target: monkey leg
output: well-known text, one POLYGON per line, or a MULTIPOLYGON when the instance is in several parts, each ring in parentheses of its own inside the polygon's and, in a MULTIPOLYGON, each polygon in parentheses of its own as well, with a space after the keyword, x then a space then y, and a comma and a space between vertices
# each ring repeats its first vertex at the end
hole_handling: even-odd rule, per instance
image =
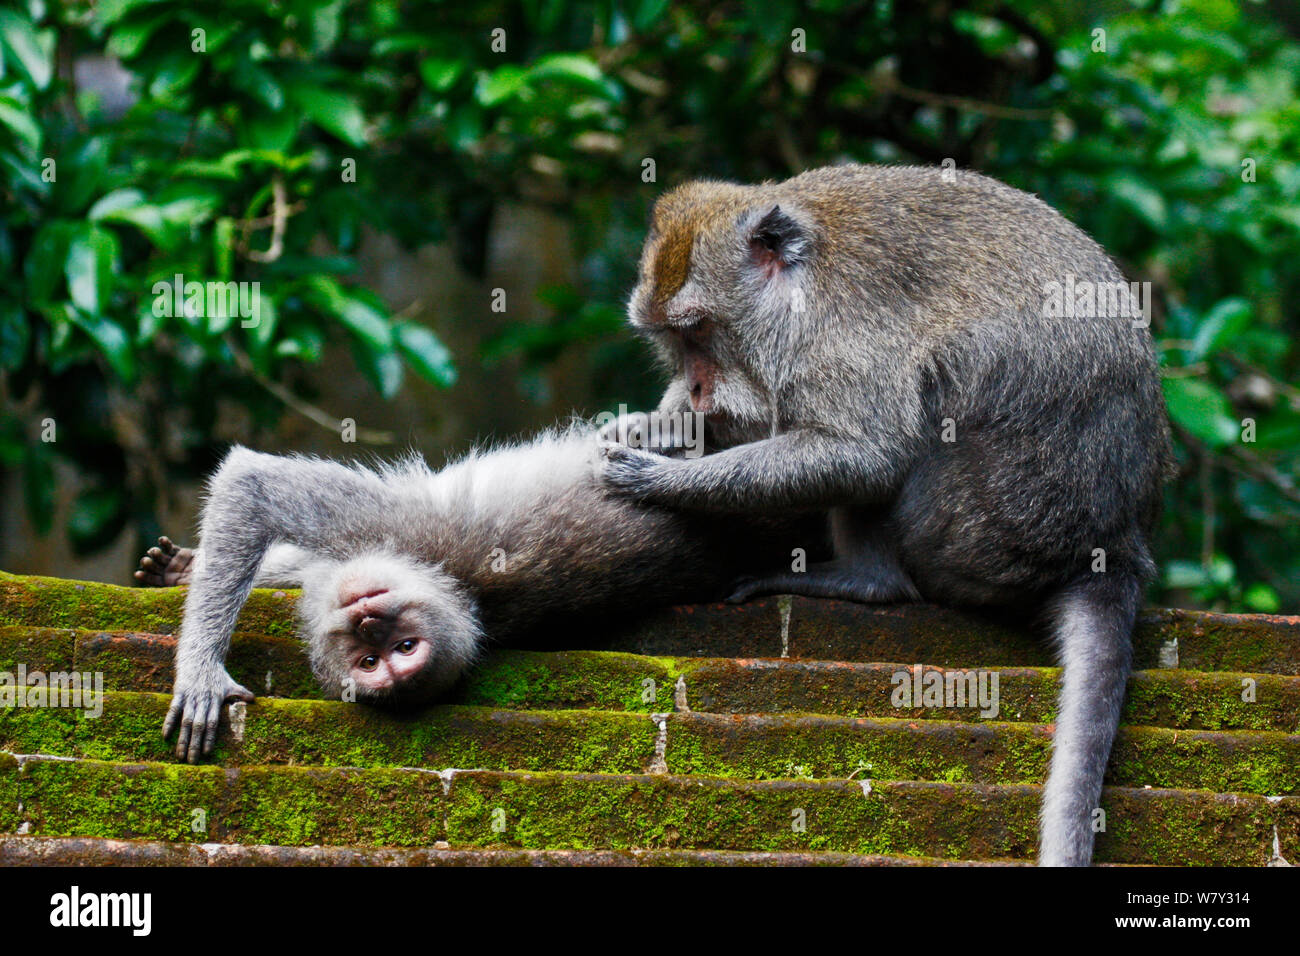
MULTIPOLYGON (((179 547, 166 536, 160 536, 156 546, 150 548, 140 560, 138 569, 134 573, 134 578, 145 586, 156 587, 189 585, 195 565, 202 557, 201 550, 179 547)), ((292 545, 279 543, 270 547, 259 568, 254 584, 258 587, 300 587, 303 582, 303 573, 311 558, 310 553, 292 545)))
POLYGON ((739 604, 760 596, 776 594, 790 594, 808 597, 855 601, 862 603, 885 603, 914 601, 919 599, 918 591, 899 566, 886 563, 874 567, 836 560, 811 565, 805 572, 784 572, 759 578, 743 578, 737 581, 733 591, 726 603, 739 604))

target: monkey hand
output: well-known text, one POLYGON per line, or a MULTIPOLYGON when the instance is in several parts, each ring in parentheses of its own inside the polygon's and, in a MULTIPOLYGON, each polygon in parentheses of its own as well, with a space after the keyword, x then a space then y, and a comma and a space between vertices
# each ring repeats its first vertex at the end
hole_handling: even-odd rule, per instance
POLYGON ((139 569, 134 572, 135 579, 147 586, 156 587, 182 585, 190 583, 196 553, 193 549, 177 547, 167 536, 158 537, 158 545, 149 549, 145 556, 140 559, 139 569))
POLYGON ((613 493, 639 500, 653 495, 670 470, 680 464, 677 460, 654 454, 613 442, 601 444, 599 474, 606 487, 613 493))
POLYGON ((193 672, 178 670, 172 701, 163 725, 163 735, 166 739, 179 728, 176 747, 177 758, 196 764, 200 757, 210 755, 215 746, 222 707, 227 700, 232 698, 248 702, 255 701, 255 694, 233 680, 221 664, 205 666, 193 672))
POLYGON ((599 429, 598 436, 602 441, 614 443, 663 455, 677 454, 687 449, 689 443, 685 431, 686 427, 681 416, 662 416, 657 412, 636 412, 620 416, 599 429))

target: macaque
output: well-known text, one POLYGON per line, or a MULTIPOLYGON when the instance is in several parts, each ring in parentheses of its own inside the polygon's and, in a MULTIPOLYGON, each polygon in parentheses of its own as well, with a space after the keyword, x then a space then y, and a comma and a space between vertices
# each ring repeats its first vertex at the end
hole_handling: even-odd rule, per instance
POLYGON ((605 445, 604 481, 611 490, 643 504, 729 515, 772 515, 803 508, 828 510, 834 557, 823 565, 741 581, 733 600, 777 592, 879 603, 912 600, 1021 610, 1048 619, 1064 672, 1051 764, 1042 802, 1039 863, 1086 866, 1094 848, 1093 820, 1131 666, 1131 634, 1145 584, 1156 572, 1149 545, 1171 459, 1168 423, 1149 329, 1149 309, 1103 249, 1039 199, 975 173, 846 165, 808 171, 787 181, 754 185, 691 181, 661 197, 655 208, 628 311, 632 327, 652 344, 672 376, 657 414, 703 413, 707 454, 692 458, 661 456, 619 441, 605 445))
POLYGON ((142 559, 136 578, 147 585, 189 584, 177 650, 173 700, 165 721, 164 735, 178 731, 177 755, 193 763, 215 746, 221 708, 228 699, 253 700, 253 693, 230 678, 224 663, 237 617, 253 586, 303 586, 298 613, 315 675, 328 693, 397 706, 427 703, 454 684, 490 642, 522 639, 543 625, 601 612, 626 620, 661 604, 720 599, 737 574, 788 559, 793 546, 816 549, 820 533, 800 516, 775 520, 734 520, 657 509, 602 492, 599 475, 600 443, 591 427, 576 426, 518 445, 470 455, 434 473, 417 457, 375 469, 301 456, 276 456, 234 447, 210 480, 197 551, 178 548, 166 537, 142 559))

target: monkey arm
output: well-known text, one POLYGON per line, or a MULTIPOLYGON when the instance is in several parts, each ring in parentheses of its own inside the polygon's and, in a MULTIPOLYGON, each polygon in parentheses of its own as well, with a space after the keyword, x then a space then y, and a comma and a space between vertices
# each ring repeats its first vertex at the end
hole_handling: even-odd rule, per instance
POLYGON ((604 445, 603 479, 614 491, 636 499, 669 507, 724 512, 773 511, 787 509, 807 509, 884 500, 900 482, 909 462, 902 443, 884 443, 859 436, 849 439, 809 429, 797 429, 768 439, 737 446, 696 459, 673 459, 653 456, 619 445, 604 445))
POLYGON ((231 451, 212 479, 201 525, 202 560, 195 562, 178 641, 173 699, 164 723, 164 737, 179 729, 176 750, 178 757, 194 762, 214 748, 222 704, 231 697, 251 701, 255 696, 230 677, 224 665, 237 617, 258 577, 268 551, 277 542, 328 555, 340 541, 383 535, 384 516, 390 513, 380 479, 333 462, 267 455, 237 447, 231 451))

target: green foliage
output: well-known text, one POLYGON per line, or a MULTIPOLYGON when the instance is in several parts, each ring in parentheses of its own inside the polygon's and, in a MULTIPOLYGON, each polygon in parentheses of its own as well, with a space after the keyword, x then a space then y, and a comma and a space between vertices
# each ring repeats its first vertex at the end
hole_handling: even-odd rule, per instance
POLYGON ((0 273, 0 466, 17 469, 35 526, 48 529, 56 461, 69 459, 88 480, 66 531, 81 548, 96 548, 127 523, 149 531, 158 487, 172 472, 197 473, 212 465, 219 402, 241 403, 268 425, 281 410, 273 391, 334 348, 345 348, 380 397, 395 395, 409 372, 442 386, 454 381, 455 363, 516 361, 524 392, 547 367, 589 368, 593 400, 648 404, 658 383, 619 320, 651 201, 675 181, 706 175, 758 181, 835 160, 942 163, 979 169, 1040 195, 1096 237, 1136 280, 1149 281, 1180 465, 1159 537, 1165 600, 1259 610, 1300 606, 1300 389, 1296 389, 1300 235, 1300 51, 1294 19, 1228 0, 1070 1, 964 0, 944 5, 881 0, 796 0, 698 5, 654 0, 526 0, 469 4, 407 0, 116 0, 95 4, 35 0, 0 14, 0 273), (362 226, 407 244, 450 239, 465 270, 481 273, 494 202, 524 198, 570 217, 582 282, 540 291, 552 321, 507 327, 478 355, 452 355, 426 327, 394 317, 354 276, 362 226), (261 283, 252 315, 153 307, 176 275, 203 282, 261 283), (117 59, 134 78, 130 100, 102 103, 72 68, 100 55, 117 59), (135 465, 141 451, 162 449, 164 471, 135 465), (40 441, 44 415, 58 422, 58 442, 40 441))

